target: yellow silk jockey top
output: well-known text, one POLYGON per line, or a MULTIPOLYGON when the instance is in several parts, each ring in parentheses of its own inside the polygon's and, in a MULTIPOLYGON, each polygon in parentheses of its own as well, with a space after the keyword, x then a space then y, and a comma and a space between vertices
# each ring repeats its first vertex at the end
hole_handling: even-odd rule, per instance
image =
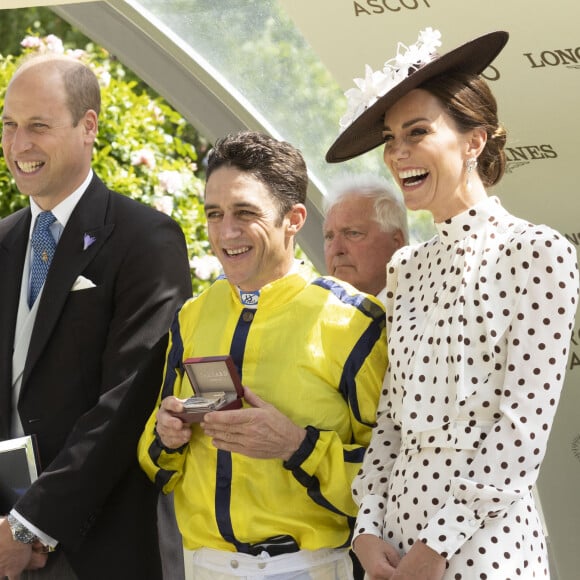
POLYGON ((171 394, 183 399, 192 395, 192 388, 182 366, 184 358, 231 354, 244 384, 308 432, 300 449, 286 462, 280 459, 257 459, 216 449, 196 423, 189 444, 178 450, 165 449, 155 432, 156 408, 153 412, 140 439, 138 454, 144 472, 166 492, 174 491, 176 516, 186 549, 206 548, 251 553, 251 546, 281 534, 293 537, 300 549, 310 550, 348 546, 357 509, 351 495, 351 484, 362 463, 364 452, 369 442, 387 362, 384 311, 379 301, 334 278, 324 277, 309 282, 303 272, 292 273, 262 288, 255 310, 242 306, 238 290, 225 279, 218 279, 208 290, 187 302, 177 314, 171 330, 163 384, 158 401, 171 394))

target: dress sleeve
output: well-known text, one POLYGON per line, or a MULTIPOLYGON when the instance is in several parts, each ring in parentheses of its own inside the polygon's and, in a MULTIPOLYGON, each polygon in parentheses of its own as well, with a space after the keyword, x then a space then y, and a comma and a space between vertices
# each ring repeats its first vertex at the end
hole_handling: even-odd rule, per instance
MULTIPOLYGON (((359 534, 372 534, 378 537, 383 537, 383 523, 385 514, 388 482, 394 463, 398 455, 401 445, 400 428, 392 419, 387 387, 388 369, 384 379, 377 411, 377 424, 373 431, 371 440, 365 455, 363 463, 352 483, 352 492, 353 498, 359 509, 354 529, 353 541, 359 534)), ((390 326, 392 322, 393 300, 397 283, 397 268, 398 258, 405 253, 406 248, 402 248, 394 255, 388 266, 386 292, 386 332, 388 338, 390 326)))
MULTIPOLYGON (((499 415, 464 473, 451 481, 449 497, 419 534, 419 538, 439 553, 449 558, 490 519, 501 517, 512 504, 531 491, 539 472, 564 380, 578 297, 578 275, 575 249, 557 234, 538 228, 528 240, 517 240, 506 253, 513 268, 525 268, 529 273, 526 285, 512 289, 520 295, 513 312, 492 313, 510 317, 501 348, 506 348, 506 357, 502 359, 503 368, 497 369, 504 377, 499 406, 499 415)), ((503 267, 501 273, 508 274, 503 267)))
MULTIPOLYGON (((399 453, 401 441, 399 426, 393 422, 389 410, 380 408, 377 424, 373 432, 370 444, 367 450, 363 464, 352 484, 352 491, 353 497, 359 508, 354 530, 353 541, 359 534, 370 534, 383 538, 383 524, 386 512, 388 483, 394 463, 399 453)), ((386 404, 386 398, 384 394, 381 400, 381 408, 386 404)))

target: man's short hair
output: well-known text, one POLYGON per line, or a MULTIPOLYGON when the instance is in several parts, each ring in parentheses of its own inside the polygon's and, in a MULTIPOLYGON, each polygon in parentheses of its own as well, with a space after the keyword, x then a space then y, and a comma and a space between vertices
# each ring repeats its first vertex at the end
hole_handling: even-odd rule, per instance
POLYGON ((389 232, 400 230, 404 237, 405 245, 409 242, 407 210, 399 189, 390 181, 382 177, 368 173, 357 174, 353 173, 345 173, 332 182, 323 201, 323 213, 326 218, 330 209, 342 201, 345 197, 358 196, 374 199, 375 214, 372 218, 378 222, 382 231, 389 232))
POLYGON ((39 66, 46 70, 49 66, 58 71, 63 81, 67 98, 67 104, 73 120, 73 126, 76 126, 88 110, 94 110, 98 117, 100 112, 101 104, 101 92, 99 83, 95 74, 88 66, 76 59, 66 55, 51 53, 33 54, 24 59, 16 71, 15 76, 32 67, 39 66))
POLYGON ((206 180, 216 170, 223 166, 235 167, 241 171, 249 173, 265 185, 273 197, 278 208, 278 216, 280 221, 296 203, 305 203, 308 184, 307 168, 303 157, 299 150, 287 142, 277 140, 270 136, 263 133, 250 131, 243 131, 238 133, 228 135, 218 140, 208 155, 206 174, 206 180))

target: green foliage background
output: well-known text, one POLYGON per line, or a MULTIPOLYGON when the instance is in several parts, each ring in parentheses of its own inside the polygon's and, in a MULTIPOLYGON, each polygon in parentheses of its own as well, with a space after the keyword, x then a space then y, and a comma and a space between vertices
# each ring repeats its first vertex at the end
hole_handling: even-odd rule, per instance
MULTIPOLYGON (((49 30, 60 30, 66 41, 63 51, 82 49, 86 52, 81 59, 94 69, 102 85, 102 109, 99 122, 99 131, 93 158, 93 169, 110 188, 171 214, 184 230, 192 263, 192 280, 195 294, 201 291, 220 273, 217 267, 201 268, 202 276, 196 274, 197 259, 214 266, 207 237, 202 198, 204 182, 197 147, 205 148, 205 143, 183 117, 144 85, 104 49, 92 43, 80 33, 74 31, 46 9, 0 11, 2 17, 0 59, 0 110, 3 106, 6 87, 21 58, 31 52, 48 50, 49 45, 59 47, 59 40, 54 33, 42 36, 49 30), (29 38, 39 39, 39 47, 25 49, 20 45, 29 30, 29 38)), ((2 156, 0 160, 0 218, 28 205, 28 199, 20 194, 2 156)))
MULTIPOLYGON (((219 272, 219 265, 211 254, 207 236, 201 196, 204 183, 203 159, 209 145, 193 126, 112 55, 64 21, 48 8, 0 10, 0 110, 6 86, 19 60, 28 51, 21 46, 24 36, 31 35, 42 40, 56 36, 68 50, 84 49, 88 60, 103 79, 103 107, 100 117, 100 129, 94 156, 94 170, 111 188, 172 214, 184 231, 188 242, 194 292, 198 293, 210 284, 219 272), (168 188, 167 177, 173 177, 173 187, 168 188)), ((321 166, 310 167, 316 172, 329 171, 320 152, 321 143, 330 143, 335 135, 337 121, 344 109, 342 92, 327 70, 323 67, 276 1, 270 0, 230 0, 226 11, 216 0, 143 0, 146 7, 164 9, 171 28, 187 37, 195 26, 196 43, 202 51, 209 51, 219 67, 230 68, 231 81, 252 103, 257 92, 275 127, 292 127, 292 134, 282 136, 299 145, 312 164, 319 158, 321 166), (319 137, 315 141, 307 136, 313 134, 319 137), (214 42, 217 33, 221 43, 214 42), (261 66, 256 66, 258 54, 261 66)), ((29 203, 19 193, 2 157, 0 157, 0 218, 29 203)), ((427 238, 433 233, 430 218, 419 212, 410 212, 410 233, 413 241, 427 238)), ((369 155, 352 160, 351 170, 386 172, 382 162, 376 163, 369 155)), ((297 256, 310 261, 297 247, 297 256)))

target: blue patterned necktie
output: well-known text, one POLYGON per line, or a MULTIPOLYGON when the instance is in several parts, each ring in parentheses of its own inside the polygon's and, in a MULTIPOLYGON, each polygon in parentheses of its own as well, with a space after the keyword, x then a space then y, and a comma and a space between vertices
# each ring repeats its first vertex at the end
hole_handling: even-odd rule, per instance
POLYGON ((55 251, 56 243, 52 234, 49 229, 51 225, 56 219, 54 215, 49 211, 39 213, 31 237, 31 242, 33 250, 32 264, 30 274, 30 284, 29 307, 31 308, 35 301, 44 283, 55 251))

